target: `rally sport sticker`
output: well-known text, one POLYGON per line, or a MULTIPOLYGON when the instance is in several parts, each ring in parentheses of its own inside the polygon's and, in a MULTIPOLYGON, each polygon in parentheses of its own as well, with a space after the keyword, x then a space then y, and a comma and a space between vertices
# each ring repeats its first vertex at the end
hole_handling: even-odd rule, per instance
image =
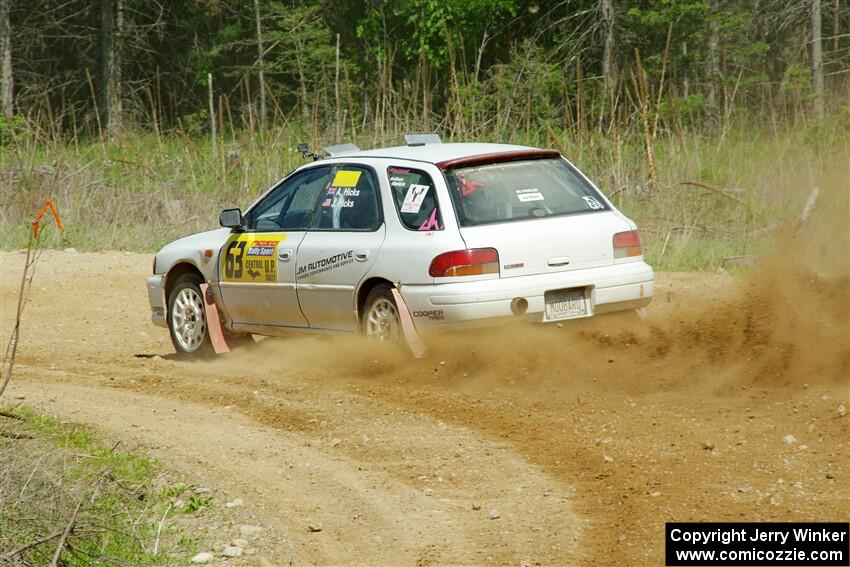
POLYGON ((277 250, 280 243, 286 239, 286 235, 276 234, 243 234, 232 235, 225 244, 221 256, 221 271, 222 281, 233 282, 277 283, 277 250))

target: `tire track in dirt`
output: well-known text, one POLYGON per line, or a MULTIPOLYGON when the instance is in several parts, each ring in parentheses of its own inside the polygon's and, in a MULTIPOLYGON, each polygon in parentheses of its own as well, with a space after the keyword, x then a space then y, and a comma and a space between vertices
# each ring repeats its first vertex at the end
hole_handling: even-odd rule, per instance
POLYGON ((57 399, 46 406, 61 413, 73 406, 73 417, 151 444, 168 444, 158 451, 168 463, 190 473, 228 485, 232 494, 251 490, 269 514, 266 520, 294 536, 297 555, 318 563, 394 564, 429 563, 514 563, 527 559, 547 564, 569 561, 578 540, 578 523, 562 485, 511 452, 506 445, 484 439, 468 429, 451 426, 383 404, 364 402, 342 392, 332 392, 338 418, 320 414, 306 430, 287 421, 288 412, 273 413, 269 407, 277 398, 242 405, 231 388, 215 387, 197 390, 191 382, 165 393, 159 381, 154 395, 138 393, 147 390, 144 375, 121 387, 72 385, 80 376, 66 373, 61 382, 35 377, 39 369, 25 367, 20 370, 28 383, 13 390, 33 401, 57 399), (323 525, 323 533, 303 537, 309 522, 323 525), (501 514, 497 522, 486 519, 491 507, 501 514), (551 550, 551 537, 565 543, 551 550))
MULTIPOLYGON (((464 431, 442 426, 443 438, 438 445, 428 436, 433 426, 415 416, 393 421, 391 437, 400 437, 420 451, 435 451, 426 459, 418 458, 414 464, 418 472, 428 472, 430 459, 448 460, 438 452, 443 446, 454 445, 464 452, 463 460, 477 460, 475 485, 501 513, 500 523, 486 520, 486 511, 473 511, 467 481, 449 472, 443 482, 430 478, 432 490, 400 481, 354 451, 345 453, 309 437, 252 424, 232 409, 214 410, 208 406, 156 396, 28 378, 31 368, 23 368, 28 383, 15 385, 15 393, 78 421, 92 422, 111 432, 143 441, 171 465, 224 487, 233 494, 250 494, 246 500, 261 501, 267 524, 287 534, 296 560, 328 564, 395 564, 513 562, 523 552, 511 540, 498 544, 500 531, 509 523, 511 534, 535 534, 526 517, 541 513, 571 527, 576 525, 567 499, 542 493, 553 484, 528 465, 496 446, 486 445, 487 455, 479 454, 479 441, 464 431), (514 483, 530 493, 519 508, 513 494, 514 483), (323 532, 304 536, 308 524, 321 524, 323 532), (486 475, 486 469, 500 471, 497 479, 486 475), (535 514, 526 514, 528 505, 535 507, 535 514), (499 486, 507 479, 511 486, 499 486)), ((538 559, 547 563, 559 561, 548 553, 538 559)), ((402 454, 398 458, 402 466, 411 456, 402 454)), ((369 441, 382 444, 393 439, 377 438, 369 441)), ((65 375, 72 382, 79 376, 65 375)))
MULTIPOLYGON (((129 277, 117 276, 96 304, 104 311, 92 314, 79 302, 69 305, 58 318, 53 310, 72 290, 86 287, 71 268, 48 253, 40 269, 63 281, 63 289, 35 288, 31 307, 30 340, 22 348, 11 393, 71 419, 87 422, 150 446, 164 461, 206 484, 225 487, 234 496, 249 489, 265 510, 265 523, 280 530, 293 549, 277 548, 300 560, 327 564, 564 563, 574 560, 582 522, 573 514, 570 485, 553 479, 501 442, 470 429, 380 400, 368 391, 358 392, 311 381, 273 365, 252 372, 247 358, 196 363, 133 356, 168 352, 161 333, 146 326, 143 303, 134 299, 129 309, 121 304, 130 296, 129 277), (306 527, 309 522, 322 524, 323 532, 308 535, 306 527), (490 509, 498 510, 499 519, 487 519, 490 509)), ((138 257, 105 257, 118 272, 139 274, 138 257)), ((99 255, 80 255, 85 263, 96 264, 99 255)), ((3 302, 11 296, 4 272, 3 302)))

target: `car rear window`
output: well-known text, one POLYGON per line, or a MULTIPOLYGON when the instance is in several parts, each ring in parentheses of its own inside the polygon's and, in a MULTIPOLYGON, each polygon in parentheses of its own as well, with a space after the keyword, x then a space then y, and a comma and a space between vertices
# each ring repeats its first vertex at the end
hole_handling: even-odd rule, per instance
POLYGON ((472 226, 609 210, 608 205, 595 189, 571 166, 563 158, 526 160, 487 164, 446 170, 445 173, 451 195, 461 226, 472 226))
POLYGON ((442 230, 443 226, 437 199, 434 183, 428 174, 419 170, 409 168, 392 166, 387 169, 393 201, 402 223, 407 229, 423 231, 442 230))

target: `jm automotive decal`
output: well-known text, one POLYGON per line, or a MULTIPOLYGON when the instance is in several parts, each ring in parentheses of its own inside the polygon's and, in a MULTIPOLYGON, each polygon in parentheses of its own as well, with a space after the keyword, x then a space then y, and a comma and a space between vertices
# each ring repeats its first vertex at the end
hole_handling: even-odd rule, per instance
POLYGON ((286 239, 286 235, 276 234, 247 234, 243 233, 231 236, 225 244, 221 257, 221 273, 223 281, 240 282, 273 283, 277 282, 277 250, 280 243, 286 239))
POLYGON ((354 262, 353 251, 349 250, 335 255, 298 266, 296 277, 300 279, 309 278, 318 274, 338 268, 354 262))

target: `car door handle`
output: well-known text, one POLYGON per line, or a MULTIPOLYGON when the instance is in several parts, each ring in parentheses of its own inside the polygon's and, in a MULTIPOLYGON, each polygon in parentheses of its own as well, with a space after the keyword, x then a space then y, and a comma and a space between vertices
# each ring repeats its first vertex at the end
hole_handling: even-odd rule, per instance
POLYGON ((290 249, 287 249, 279 251, 278 256, 278 260, 282 262, 286 262, 290 260, 292 257, 292 250, 290 249))
POLYGON ((356 250, 354 255, 356 260, 362 262, 367 260, 369 256, 369 251, 367 250, 358 250, 357 252, 356 250))
POLYGON ((548 265, 551 267, 557 267, 567 265, 570 263, 569 257, 554 257, 548 259, 548 265))

